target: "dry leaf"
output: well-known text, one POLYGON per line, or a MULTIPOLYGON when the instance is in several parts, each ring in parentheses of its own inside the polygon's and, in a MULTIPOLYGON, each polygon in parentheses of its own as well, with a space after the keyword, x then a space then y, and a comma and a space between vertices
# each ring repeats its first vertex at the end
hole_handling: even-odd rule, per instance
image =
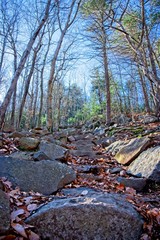
POLYGON ((25 233, 25 229, 21 224, 17 223, 13 223, 12 221, 11 226, 12 226, 15 231, 16 229, 16 233, 17 232, 22 236, 26 238, 28 238, 26 232, 25 233))
POLYGON ((128 194, 135 195, 136 194, 136 190, 134 188, 126 187, 126 191, 128 194))
POLYGON ((37 234, 30 230, 29 233, 29 240, 39 240, 40 238, 37 234))
POLYGON ((16 217, 20 215, 24 214, 24 210, 23 209, 19 209, 17 210, 12 212, 11 215, 11 219, 12 221, 16 220, 16 217))
POLYGON ((11 234, 7 236, 0 236, 0 240, 15 240, 16 238, 16 236, 11 234))
POLYGON ((120 184, 116 186, 116 190, 122 190, 122 192, 125 188, 124 184, 120 184))
POLYGON ((29 204, 27 207, 28 212, 29 211, 33 211, 33 210, 37 209, 37 204, 36 204, 32 203, 34 204, 29 204))

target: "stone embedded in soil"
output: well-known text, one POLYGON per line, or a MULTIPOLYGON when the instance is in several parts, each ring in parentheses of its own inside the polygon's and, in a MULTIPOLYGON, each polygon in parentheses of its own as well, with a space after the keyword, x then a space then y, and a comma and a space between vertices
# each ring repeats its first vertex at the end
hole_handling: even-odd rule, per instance
POLYGON ((49 158, 47 159, 53 160, 58 159, 65 158, 65 154, 69 151, 67 149, 60 146, 54 143, 50 143, 46 141, 42 141, 39 146, 40 153, 41 152, 42 152, 49 158))
POLYGON ((9 199, 5 193, 6 192, 3 192, 0 188, 0 234, 4 234, 9 230, 10 226, 10 204, 9 199))
POLYGON ((75 180, 76 176, 75 172, 69 167, 65 164, 63 164, 57 161, 43 160, 38 162, 18 159, 16 159, 9 157, 0 157, 0 177, 5 177, 10 181, 11 181, 14 187, 19 186, 22 191, 29 191, 33 190, 33 191, 42 193, 43 194, 51 194, 59 189, 63 187, 67 184, 75 180))
POLYGON ((142 178, 135 178, 131 177, 133 178, 118 177, 117 180, 117 181, 127 187, 129 187, 133 188, 138 191, 142 191, 145 187, 147 182, 146 179, 142 178))
POLYGON ((140 216, 132 206, 130 203, 125 200, 125 198, 118 194, 114 194, 100 193, 95 192, 95 194, 88 196, 72 198, 58 199, 51 202, 45 205, 40 208, 25 221, 34 226, 36 231, 42 239, 52 239, 59 240, 63 239, 68 240, 74 239, 79 240, 99 240, 103 239, 112 240, 117 240, 121 239, 126 240, 136 240, 140 239, 143 222, 140 216))
POLYGON ((28 137, 22 137, 21 139, 20 137, 19 144, 20 149, 25 150, 33 150, 37 149, 38 146, 40 142, 39 139, 28 137))

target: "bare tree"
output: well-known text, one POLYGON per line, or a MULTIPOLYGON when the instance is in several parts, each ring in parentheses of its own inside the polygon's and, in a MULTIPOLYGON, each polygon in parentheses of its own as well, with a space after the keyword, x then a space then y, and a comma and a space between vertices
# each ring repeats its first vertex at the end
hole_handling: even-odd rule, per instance
POLYGON ((12 95, 14 91, 20 75, 23 70, 25 64, 28 56, 29 56, 30 52, 35 41, 39 33, 47 20, 49 15, 49 11, 51 3, 51 0, 48 0, 46 4, 44 16, 42 18, 38 26, 34 32, 28 43, 26 48, 21 58, 17 67, 17 69, 14 75, 10 86, 7 92, 3 102, 2 103, 0 107, 0 127, 1 129, 4 122, 6 111, 11 99, 12 95))
POLYGON ((79 8, 81 3, 81 0, 72 0, 70 6, 66 6, 68 7, 63 6, 63 10, 60 5, 60 1, 57 1, 58 13, 58 26, 60 31, 60 35, 58 41, 57 40, 57 45, 54 52, 51 63, 50 74, 48 82, 48 86, 47 105, 47 127, 51 132, 53 129, 53 111, 52 107, 53 95, 53 85, 55 80, 55 74, 57 59, 62 46, 62 44, 64 40, 64 38, 69 29, 74 22, 78 13, 79 8), (65 19, 61 18, 62 14, 61 11, 64 10, 65 10, 65 19))
POLYGON ((160 114, 160 78, 158 75, 159 64, 158 63, 155 51, 154 51, 152 42, 150 34, 153 27, 153 22, 152 25, 147 23, 152 20, 149 20, 146 13, 148 7, 148 1, 140 0, 137 2, 139 11, 133 9, 133 6, 130 0, 127 0, 125 5, 121 14, 116 14, 116 11, 113 9, 107 17, 111 20, 111 27, 125 37, 125 43, 129 48, 129 53, 131 57, 132 55, 132 60, 136 63, 143 72, 144 76, 151 82, 153 83, 154 87, 154 100, 156 104, 155 108, 155 112, 158 117, 160 114), (127 21, 125 21, 126 19, 127 17, 127 21), (134 27, 133 22, 135 25, 134 27))

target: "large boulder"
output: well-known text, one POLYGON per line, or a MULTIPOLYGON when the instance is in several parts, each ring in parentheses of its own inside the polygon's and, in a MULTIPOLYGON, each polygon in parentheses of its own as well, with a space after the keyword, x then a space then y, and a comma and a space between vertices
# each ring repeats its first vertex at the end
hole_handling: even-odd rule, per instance
POLYGON ((0 157, 0 177, 5 177, 9 179, 13 184, 13 186, 18 186, 24 191, 28 191, 32 190, 36 192, 39 192, 43 194, 51 194, 64 186, 74 180, 75 180, 76 176, 75 172, 69 167, 65 164, 56 161, 44 160, 37 162, 24 160, 16 159, 9 157, 0 157))
POLYGON ((40 146, 39 144, 39 148, 40 152, 43 152, 47 157, 48 155, 48 159, 53 160, 58 159, 65 158, 65 156, 68 151, 68 150, 54 143, 50 143, 46 141, 41 141, 40 146))
POLYGON ((61 199, 55 200, 45 205, 40 208, 32 215, 28 218, 26 222, 34 226, 41 239, 51 239, 59 240, 63 239, 68 240, 74 239, 79 240, 100 240, 104 239, 111 240, 136 240, 140 239, 143 222, 140 216, 134 209, 131 204, 126 201, 121 195, 115 194, 105 194, 101 193, 97 195, 97 192, 91 196, 80 197, 61 199))
POLYGON ((115 156, 115 158, 119 163, 124 164, 128 164, 132 162, 138 155, 150 145, 150 139, 147 137, 144 137, 140 138, 135 138, 130 141, 127 145, 122 148, 121 149, 115 156))
POLYGON ((25 150, 33 150, 37 149, 38 146, 40 142, 39 139, 34 138, 30 137, 22 137, 21 139, 20 137, 19 144, 20 149, 25 150))
POLYGON ((134 175, 141 175, 141 176, 151 180, 153 180, 160 183, 160 146, 156 146, 148 149, 142 153, 132 162, 128 168, 128 171, 134 175))
POLYGON ((9 199, 5 193, 6 192, 3 192, 0 188, 0 234, 4 234, 5 232, 9 230, 10 226, 10 204, 9 199))
POLYGON ((126 141, 122 140, 119 140, 112 143, 112 144, 105 148, 106 152, 108 152, 112 154, 113 155, 114 155, 118 152, 125 146, 127 145, 129 141, 127 139, 126 141))

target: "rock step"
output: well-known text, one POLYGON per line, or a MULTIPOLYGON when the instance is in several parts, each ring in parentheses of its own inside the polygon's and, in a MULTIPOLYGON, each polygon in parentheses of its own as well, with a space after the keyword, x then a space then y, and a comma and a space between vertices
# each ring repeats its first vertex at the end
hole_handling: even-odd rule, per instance
POLYGON ((143 222, 140 216, 134 209, 131 204, 126 201, 125 198, 118 194, 100 193, 97 196, 97 192, 92 190, 92 194, 86 195, 81 197, 60 199, 55 200, 41 207, 32 215, 25 222, 34 225, 36 231, 41 238, 42 239, 55 240, 59 240, 63 239, 68 240, 74 239, 79 240, 114 240, 138 240, 141 234, 143 222))

